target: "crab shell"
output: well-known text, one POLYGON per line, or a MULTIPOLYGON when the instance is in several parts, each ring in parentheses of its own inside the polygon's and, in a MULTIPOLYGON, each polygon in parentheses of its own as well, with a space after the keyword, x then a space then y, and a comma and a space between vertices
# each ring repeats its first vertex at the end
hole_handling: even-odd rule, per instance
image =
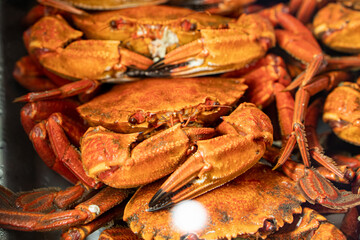
POLYGON ((81 116, 93 126, 100 125, 110 130, 122 133, 129 133, 145 131, 149 129, 153 123, 154 119, 158 121, 169 121, 170 116, 175 116, 181 113, 186 120, 186 115, 193 115, 197 117, 195 121, 204 125, 211 123, 219 119, 219 117, 231 111, 230 107, 235 105, 244 93, 247 87, 244 83, 244 79, 238 78, 225 78, 207 77, 204 78, 164 79, 160 78, 146 79, 136 82, 113 86, 112 90, 95 98, 79 107, 78 110, 81 116), (195 109, 201 105, 205 104, 206 100, 212 100, 224 107, 219 107, 211 108, 207 111, 199 111, 195 115, 195 109), (139 124, 133 124, 129 123, 129 118, 137 113, 141 113, 149 117, 143 122, 139 124))
POLYGON ((343 52, 352 53, 360 53, 360 12, 355 10, 350 9, 345 7, 339 3, 338 4, 332 3, 321 9, 317 14, 314 19, 313 24, 314 29, 313 31, 316 37, 320 39, 329 47, 335 50, 343 52))
POLYGON ((115 86, 108 92, 77 108, 80 114, 90 125, 97 126, 88 129, 81 140, 82 162, 89 176, 98 177, 106 184, 118 188, 139 186, 154 181, 171 173, 178 167, 191 143, 180 123, 172 126, 170 119, 175 123, 180 121, 178 116, 181 115, 185 121, 190 117, 195 127, 214 123, 220 120, 220 116, 228 114, 244 93, 247 86, 243 84, 243 79, 229 79, 209 77, 205 78, 167 79, 145 79, 141 81, 115 86), (141 133, 146 134, 154 129, 158 125, 162 126, 163 130, 140 142, 135 148, 130 147, 141 139, 141 133), (138 124, 132 123, 131 118, 135 115, 144 115, 144 121, 138 124), (209 99, 221 105, 209 106, 205 104, 209 99), (118 166, 123 166, 112 175, 113 168, 118 166))
POLYGON ((149 57, 164 57, 165 53, 177 47, 185 44, 201 37, 199 29, 211 28, 216 29, 226 27, 228 22, 232 19, 213 15, 202 12, 198 12, 185 8, 166 6, 141 6, 141 7, 122 9, 115 11, 102 12, 89 15, 73 15, 72 18, 76 26, 83 31, 86 37, 90 39, 121 40, 122 46, 131 50, 149 57))
POLYGON ((323 119, 325 123, 329 123, 332 129, 337 136, 347 142, 360 146, 360 89, 357 83, 344 82, 340 86, 336 88, 328 95, 324 106, 324 110, 323 119))
MULTIPOLYGON (((283 226, 285 222, 290 224, 293 220, 293 214, 301 213, 302 209, 300 205, 305 200, 296 186, 296 183, 289 179, 281 173, 273 171, 267 166, 260 164, 256 164, 255 166, 242 175, 232 181, 201 196, 194 199, 202 204, 207 211, 208 219, 205 227, 194 233, 201 239, 230 239, 233 237, 260 237, 264 238, 269 234, 283 226), (274 225, 273 231, 261 231, 266 221, 271 221, 274 225)), ((155 212, 147 212, 147 204, 158 188, 162 181, 159 181, 142 187, 134 195, 126 206, 123 219, 126 221, 132 230, 146 240, 149 239, 181 239, 182 236, 189 233, 182 232, 172 225, 172 213, 171 209, 163 210, 155 212)))

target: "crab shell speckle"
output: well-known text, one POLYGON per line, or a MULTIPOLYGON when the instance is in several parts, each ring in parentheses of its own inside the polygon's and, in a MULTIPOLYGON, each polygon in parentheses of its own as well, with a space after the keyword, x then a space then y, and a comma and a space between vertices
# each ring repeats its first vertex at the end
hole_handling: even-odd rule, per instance
MULTIPOLYGON (((300 205, 305 200, 297 188, 296 183, 280 173, 272 170, 268 167, 261 164, 257 164, 245 173, 232 181, 195 199, 204 206, 207 210, 209 217, 205 228, 194 233, 201 239, 230 239, 234 237, 259 237, 264 238, 272 232, 261 231, 264 225, 265 221, 270 221, 275 225, 275 232, 286 223, 291 223, 293 220, 293 214, 301 213, 302 209, 300 205)), ((127 222, 131 229, 145 239, 178 239, 187 234, 177 229, 172 226, 172 218, 171 209, 154 212, 147 212, 148 203, 157 190, 161 183, 161 180, 146 186, 139 189, 126 206, 123 219, 127 222)))
POLYGON ((143 112, 152 115, 161 115, 165 116, 170 113, 181 112, 193 112, 196 107, 205 103, 207 99, 214 100, 224 107, 218 111, 214 111, 200 111, 197 115, 197 121, 202 122, 213 122, 221 116, 220 112, 230 112, 229 106, 234 106, 243 95, 247 87, 244 83, 244 79, 238 78, 227 78, 205 77, 203 78, 195 78, 171 79, 155 78, 145 79, 140 81, 114 86, 110 91, 95 98, 79 107, 78 110, 81 116, 93 126, 101 125, 110 130, 123 133, 136 132, 144 131, 149 128, 149 122, 133 125, 129 124, 129 117, 138 112, 143 112))

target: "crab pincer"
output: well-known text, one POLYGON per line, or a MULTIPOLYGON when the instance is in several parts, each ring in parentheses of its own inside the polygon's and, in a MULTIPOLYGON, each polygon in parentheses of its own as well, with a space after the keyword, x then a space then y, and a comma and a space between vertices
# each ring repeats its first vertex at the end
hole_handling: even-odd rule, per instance
POLYGON ((207 140, 197 141, 196 144, 197 148, 196 152, 189 157, 184 164, 173 173, 160 188, 149 203, 149 211, 155 211, 169 206, 182 200, 196 197, 214 188, 222 185, 243 173, 254 165, 260 158, 265 153, 266 147, 272 144, 272 126, 266 116, 258 113, 262 112, 252 104, 244 103, 227 117, 223 117, 223 122, 217 127, 217 131, 221 133, 221 136, 207 140))

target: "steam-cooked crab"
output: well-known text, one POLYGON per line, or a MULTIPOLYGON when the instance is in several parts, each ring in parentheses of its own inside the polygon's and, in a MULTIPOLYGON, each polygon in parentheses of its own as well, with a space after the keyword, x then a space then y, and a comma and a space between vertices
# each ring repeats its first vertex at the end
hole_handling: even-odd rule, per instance
POLYGON ((139 189, 131 199, 125 208, 124 219, 133 231, 145 239, 180 239, 185 235, 192 234, 197 237, 192 239, 231 239, 236 237, 245 238, 266 238, 283 227, 285 223, 292 223, 294 219, 293 214, 301 213, 301 204, 305 200, 297 188, 295 183, 279 172, 273 171, 268 167, 260 164, 259 163, 245 173, 232 181, 223 186, 194 199, 206 209, 207 218, 203 228, 193 232, 185 232, 174 225, 173 213, 171 209, 152 212, 147 212, 147 202, 151 199, 152 195, 156 192, 161 181, 147 185, 139 189))
MULTIPOLYGON (((243 79, 208 78, 166 79, 145 79, 141 81, 114 86, 110 91, 95 98, 77 108, 80 114, 91 126, 81 139, 81 160, 87 175, 108 185, 119 188, 139 186, 148 183, 165 176, 177 169, 162 188, 151 205, 156 209, 161 199, 187 184, 186 190, 167 199, 168 204, 196 196, 228 181, 250 168, 260 159, 268 145, 272 143, 272 126, 269 118, 252 104, 248 103, 241 104, 228 117, 232 107, 236 105, 247 87, 243 83, 243 79), (238 154, 242 154, 246 161, 238 162, 238 154), (222 94, 226 89, 227 95, 222 94), (183 163, 182 167, 178 168, 183 163)), ((48 140, 41 137, 49 135, 52 149, 37 148, 41 155, 52 151, 68 166, 80 162, 78 155, 69 157, 66 153, 72 149, 56 122, 66 125, 66 121, 55 120, 50 117, 45 128, 34 127, 38 134, 31 134, 34 146, 43 146, 48 140)), ((32 123, 33 110, 29 107, 24 107, 23 122, 32 123)), ((73 172, 78 172, 81 177, 85 172, 79 168, 73 172)), ((67 134, 71 136, 76 133, 71 127, 67 134)), ((36 107, 37 102, 27 106, 36 107)), ((41 101, 37 104, 47 104, 41 101)))

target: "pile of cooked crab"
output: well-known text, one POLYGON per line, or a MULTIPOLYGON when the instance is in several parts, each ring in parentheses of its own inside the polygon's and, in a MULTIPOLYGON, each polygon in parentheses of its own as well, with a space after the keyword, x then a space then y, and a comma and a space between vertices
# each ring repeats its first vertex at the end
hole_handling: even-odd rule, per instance
MULTIPOLYGON (((360 196, 360 155, 339 154, 326 148, 326 141, 321 141, 317 131, 318 119, 322 120, 340 140, 356 146, 360 146, 360 80, 359 76, 360 54, 360 7, 358 1, 257 1, 253 0, 183 1, 150 0, 122 1, 41 0, 25 17, 28 27, 22 36, 28 53, 16 63, 13 76, 29 93, 15 99, 16 104, 25 103, 20 113, 22 124, 34 148, 46 165, 73 184, 66 189, 58 190, 51 188, 15 193, 4 186, 0 186, 0 227, 21 231, 45 231, 62 230, 62 239, 84 239, 99 228, 103 228, 100 239, 318 239, 358 239, 360 232, 359 216, 360 196), (175 222, 176 209, 186 202, 197 202, 203 210, 203 224, 197 228, 184 228, 175 222), (322 214, 345 213, 342 225, 338 228, 322 214)), ((184 218, 189 222, 201 213, 191 210, 184 218)))

